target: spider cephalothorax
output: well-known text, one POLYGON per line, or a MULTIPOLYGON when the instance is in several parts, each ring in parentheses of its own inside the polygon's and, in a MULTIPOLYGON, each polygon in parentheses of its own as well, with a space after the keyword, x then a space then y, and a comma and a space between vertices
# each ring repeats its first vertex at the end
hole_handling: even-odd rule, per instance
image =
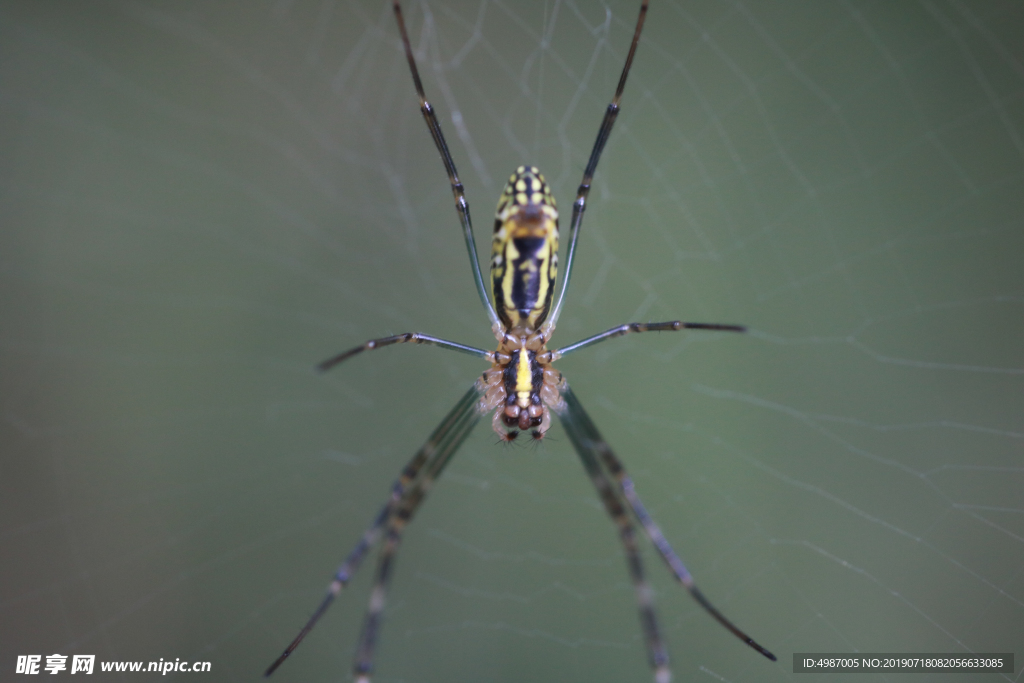
POLYGON ((505 335, 501 340, 491 368, 483 374, 479 381, 480 391, 484 394, 479 405, 480 412, 493 412, 492 427, 502 440, 513 441, 520 431, 529 431, 534 439, 542 439, 551 424, 550 409, 561 411, 563 403, 560 392, 564 385, 563 376, 550 365, 555 356, 554 352, 545 350, 545 337, 538 333, 523 337, 505 335))

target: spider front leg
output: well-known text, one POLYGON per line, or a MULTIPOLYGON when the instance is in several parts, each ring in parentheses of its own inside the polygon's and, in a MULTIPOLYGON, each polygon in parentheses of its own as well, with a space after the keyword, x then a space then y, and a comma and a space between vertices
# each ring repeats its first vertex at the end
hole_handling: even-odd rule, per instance
POLYGON ((570 388, 566 386, 562 391, 563 404, 560 410, 556 411, 588 471, 596 462, 605 476, 617 482, 617 492, 626 502, 676 579, 683 585, 702 608, 739 639, 770 660, 778 661, 774 654, 759 644, 722 614, 703 594, 696 586, 692 577, 644 506, 622 464, 604 439, 570 388))
POLYGON ((651 541, 674 576, 688 591, 695 600, 715 619, 738 638, 770 660, 777 661, 777 657, 737 627, 716 608, 711 603, 696 586, 691 575, 643 504, 621 462, 610 449, 601 449, 601 457, 605 470, 617 481, 621 493, 626 500, 651 541))
MULTIPOLYGON (((393 484, 390 497, 348 556, 338 569, 323 600, 299 633, 282 653, 265 671, 264 676, 268 677, 289 657, 315 625, 355 574, 367 552, 379 539, 384 527, 388 526, 390 536, 391 521, 407 507, 410 491, 417 491, 416 506, 421 501, 426 492, 462 442, 479 419, 478 400, 482 392, 482 388, 478 382, 466 393, 433 432, 426 442, 416 453, 393 484)), ((416 510, 414 505, 409 515, 416 510)))
POLYGON ((388 523, 387 533, 380 552, 375 584, 372 591, 354 661, 353 672, 356 683, 369 683, 373 665, 373 658, 389 583, 393 570, 394 561, 403 532, 436 480, 475 425, 480 416, 478 401, 483 386, 478 382, 460 401, 445 420, 450 426, 443 430, 436 430, 432 437, 423 448, 432 454, 418 481, 407 489, 388 523))
MULTIPOLYGON (((561 402, 558 414, 562 421, 570 440, 573 444, 605 507, 619 531, 620 540, 623 544, 639 610, 641 624, 648 653, 649 663, 654 673, 654 683, 669 683, 672 677, 667 652, 658 627, 652 599, 653 593, 645 578, 640 554, 637 545, 635 528, 630 520, 620 492, 602 468, 583 430, 579 429, 568 403, 561 402)), ((566 385, 564 392, 575 399, 566 385)))

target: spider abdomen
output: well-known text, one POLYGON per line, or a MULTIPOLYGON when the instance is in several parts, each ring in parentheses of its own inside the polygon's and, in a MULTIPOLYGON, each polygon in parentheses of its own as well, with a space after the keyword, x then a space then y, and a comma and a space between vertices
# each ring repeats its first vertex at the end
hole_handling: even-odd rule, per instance
POLYGON ((534 167, 521 166, 513 173, 505 187, 497 206, 492 251, 491 269, 492 291, 497 314, 506 332, 529 333, 537 330, 549 313, 557 274, 558 230, 558 213, 553 195, 542 174, 534 167))

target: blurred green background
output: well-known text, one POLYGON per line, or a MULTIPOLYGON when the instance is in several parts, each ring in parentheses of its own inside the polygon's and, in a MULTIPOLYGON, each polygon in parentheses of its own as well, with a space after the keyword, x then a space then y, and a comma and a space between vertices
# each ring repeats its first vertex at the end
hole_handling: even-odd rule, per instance
MULTIPOLYGON (((255 681, 315 607, 333 571, 377 509, 399 468, 483 367, 475 359, 424 347, 388 348, 316 377, 313 364, 370 337, 416 330, 484 347, 494 344, 474 290, 446 179, 421 117, 387 2, 141 2, 0 3, 0 680, 12 680, 17 654, 95 654, 99 660, 211 660, 215 681, 255 681)), ((792 652, 1024 652, 1024 6, 1017 2, 653 2, 616 127, 596 177, 558 344, 634 320, 745 322, 750 335, 636 335, 577 354, 560 364, 708 597, 781 658, 771 665, 720 628, 674 585, 649 548, 644 550, 678 681, 790 681, 792 652)), ((539 447, 501 447, 481 424, 405 535, 380 644, 376 681, 649 681, 631 588, 615 533, 559 426, 539 447)), ((542 168, 566 215, 629 43, 638 3, 408 2, 407 18, 424 80, 467 188, 482 250, 488 246, 493 207, 507 174, 524 162, 542 168)), ((372 561, 274 680, 346 681, 370 584, 372 561)))

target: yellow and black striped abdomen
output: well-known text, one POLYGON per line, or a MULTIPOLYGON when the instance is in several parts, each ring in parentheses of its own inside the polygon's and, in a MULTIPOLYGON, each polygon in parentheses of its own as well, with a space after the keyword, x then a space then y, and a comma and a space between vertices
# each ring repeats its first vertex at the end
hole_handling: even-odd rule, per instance
POLYGON ((550 308, 557 273, 558 233, 558 214, 554 198, 542 174, 534 167, 520 166, 509 179, 497 206, 491 265, 492 291, 498 315, 507 332, 514 330, 523 333, 536 331, 547 316, 550 308))

